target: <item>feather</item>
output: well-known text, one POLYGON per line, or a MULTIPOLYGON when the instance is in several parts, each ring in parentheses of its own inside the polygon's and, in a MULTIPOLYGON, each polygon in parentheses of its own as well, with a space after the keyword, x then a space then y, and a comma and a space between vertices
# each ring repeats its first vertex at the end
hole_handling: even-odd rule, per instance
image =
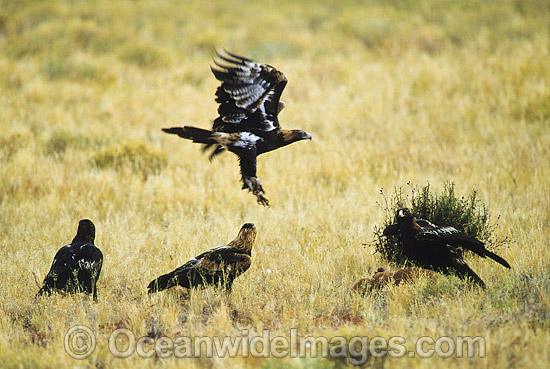
POLYGON ((96 284, 101 271, 103 260, 103 253, 94 245, 95 233, 95 227, 91 221, 87 219, 83 219, 79 223, 77 234, 71 243, 59 249, 55 256, 50 269, 43 282, 43 285, 36 295, 50 295, 56 292, 74 293, 79 292, 92 293, 94 300, 97 300, 97 291, 96 284))
POLYGON ((218 246, 200 254, 183 265, 171 272, 160 276, 149 283, 148 287, 148 294, 158 292, 178 285, 185 288, 204 288, 210 286, 221 286, 230 291, 235 278, 246 271, 251 266, 251 251, 255 241, 256 235, 256 227, 250 223, 246 223, 241 228, 236 238, 227 245, 218 246))
POLYGON ((484 288, 485 284, 481 279, 466 263, 459 248, 471 250, 479 256, 491 258, 509 269, 510 265, 502 258, 486 249, 484 243, 459 231, 455 227, 445 226, 437 226, 425 220, 413 218, 408 208, 397 209, 397 223, 389 226, 384 230, 384 235, 398 235, 405 256, 419 266, 430 269, 439 271, 446 274, 453 273, 462 278, 471 280, 477 285, 484 288))
POLYGON ((222 50, 217 52, 211 67, 212 73, 221 83, 215 94, 215 101, 219 104, 218 111, 219 116, 214 121, 211 131, 188 126, 182 127, 163 128, 164 132, 174 134, 197 143, 204 144, 204 151, 214 148, 209 160, 226 150, 238 155, 243 187, 255 195, 259 204, 270 206, 260 181, 256 176, 256 159, 257 155, 274 150, 300 140, 311 139, 311 135, 299 130, 281 130, 277 116, 286 104, 279 100, 288 80, 284 74, 271 66, 222 50))

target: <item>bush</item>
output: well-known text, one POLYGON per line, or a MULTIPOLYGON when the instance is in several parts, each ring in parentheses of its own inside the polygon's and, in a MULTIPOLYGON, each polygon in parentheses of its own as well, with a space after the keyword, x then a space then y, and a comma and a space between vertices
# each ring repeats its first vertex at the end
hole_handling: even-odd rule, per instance
POLYGON ((45 144, 45 150, 48 155, 63 154, 66 150, 69 145, 70 147, 73 137, 69 132, 63 131, 54 131, 49 138, 45 144))
POLYGON ((106 140, 105 138, 97 136, 89 136, 65 130, 54 130, 43 144, 45 153, 50 156, 62 156, 68 148, 85 149, 103 145, 106 140))
POLYGON ((44 64, 43 72, 50 80, 61 79, 63 78, 70 79, 77 81, 97 79, 105 73, 97 66, 92 63, 85 61, 79 61, 72 59, 63 60, 57 59, 50 59, 44 64))
POLYGON ((411 191, 410 201, 401 188, 396 188, 392 196, 388 199, 386 195, 381 191, 384 201, 385 218, 382 228, 375 227, 374 235, 375 239, 374 247, 376 252, 380 253, 384 259, 391 263, 401 265, 406 264, 406 258, 402 255, 397 236, 383 237, 384 228, 396 222, 396 210, 403 207, 408 207, 415 218, 425 219, 437 225, 453 226, 458 230, 485 242, 489 241, 497 225, 490 222, 488 207, 477 199, 477 193, 474 189, 467 197, 456 198, 455 187, 453 182, 445 182, 442 194, 435 194, 431 192, 429 183, 423 187, 417 185, 411 191))
POLYGON ((102 168, 111 167, 118 171, 122 171, 126 169, 139 173, 146 179, 149 175, 159 173, 167 164, 167 157, 165 153, 154 148, 142 142, 132 142, 121 145, 117 145, 109 147, 96 153, 91 160, 92 165, 102 168))

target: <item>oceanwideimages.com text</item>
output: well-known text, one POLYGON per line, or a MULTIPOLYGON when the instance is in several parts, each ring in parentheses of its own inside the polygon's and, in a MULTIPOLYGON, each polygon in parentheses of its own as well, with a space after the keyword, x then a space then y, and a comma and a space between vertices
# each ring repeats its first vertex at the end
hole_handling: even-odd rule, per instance
MULTIPOLYGON (((241 357, 270 358, 347 358, 352 365, 363 365, 370 358, 379 358, 387 356, 394 358, 416 357, 425 358, 436 356, 441 358, 458 357, 486 357, 486 344, 484 337, 448 336, 435 337, 423 336, 410 343, 402 336, 385 337, 379 336, 357 336, 351 337, 337 336, 329 337, 300 335, 297 329, 290 329, 287 335, 276 335, 268 329, 259 333, 242 330, 241 335, 224 337, 212 336, 177 336, 173 337, 163 336, 157 338, 146 336, 138 337, 129 329, 122 328, 114 330, 109 336, 107 344, 111 355, 122 359, 137 356, 144 358, 156 357, 161 358, 218 358, 241 357)), ((70 356, 77 359, 84 359, 93 353, 97 344, 96 334, 87 326, 75 326, 68 331, 65 337, 65 349, 70 356)))

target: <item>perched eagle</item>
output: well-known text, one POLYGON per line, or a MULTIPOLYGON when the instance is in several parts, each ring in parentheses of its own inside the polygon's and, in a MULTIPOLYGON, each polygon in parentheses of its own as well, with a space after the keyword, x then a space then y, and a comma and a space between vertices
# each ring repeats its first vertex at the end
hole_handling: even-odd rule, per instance
POLYGON ((387 226, 383 232, 384 236, 398 236, 404 255, 418 266, 447 274, 451 272, 464 279, 469 278, 483 289, 485 285, 481 279, 466 263, 458 247, 470 250, 482 257, 489 257, 507 268, 511 267, 504 259, 485 248, 484 243, 461 232, 451 226, 438 226, 422 219, 414 219, 408 208, 397 209, 397 223, 387 226))
POLYGON ((60 292, 71 293, 84 292, 93 295, 94 300, 97 300, 97 291, 96 284, 101 271, 103 260, 103 253, 94 245, 95 233, 95 227, 91 220, 83 219, 79 221, 77 233, 71 243, 61 248, 55 256, 49 272, 45 278, 43 287, 39 290, 38 295, 50 295, 54 292, 60 292))
POLYGON ((190 288, 197 287, 204 288, 211 285, 224 287, 229 293, 231 289, 234 279, 247 270, 251 264, 251 253, 256 237, 256 228, 254 224, 250 223, 246 223, 241 228, 237 237, 226 245, 217 246, 193 258, 172 272, 161 276, 151 282, 148 286, 148 292, 149 294, 167 289, 178 285, 185 288, 190 288))
POLYGON ((181 127, 163 128, 164 132, 170 133, 195 142, 205 144, 204 150, 214 146, 210 159, 227 149, 238 156, 243 185, 242 189, 247 189, 255 195, 258 203, 269 207, 269 202, 256 173, 256 156, 274 150, 300 140, 311 139, 311 135, 301 130, 284 130, 279 126, 278 115, 285 105, 280 99, 283 90, 287 83, 287 79, 285 75, 273 67, 225 51, 222 53, 218 52, 211 69, 216 78, 223 83, 216 90, 216 100, 219 104, 219 117, 215 119, 212 131, 189 126, 181 127))

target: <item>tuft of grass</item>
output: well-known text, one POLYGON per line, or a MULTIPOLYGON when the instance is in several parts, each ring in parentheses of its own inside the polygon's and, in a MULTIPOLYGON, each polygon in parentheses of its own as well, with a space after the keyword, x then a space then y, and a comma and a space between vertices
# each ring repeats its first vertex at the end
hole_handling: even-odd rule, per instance
POLYGON ((158 47, 154 45, 144 44, 136 44, 132 43, 123 47, 119 55, 120 59, 125 62, 135 64, 141 67, 157 67, 169 64, 169 55, 158 47))
POLYGON ((477 198, 477 191, 473 189, 468 196, 456 197, 454 182, 445 182, 443 190, 440 194, 430 191, 430 184, 423 186, 418 185, 412 188, 410 197, 404 194, 402 187, 396 188, 389 199, 383 193, 385 204, 385 220, 381 227, 375 226, 374 236, 375 240, 374 246, 377 253, 380 253, 385 260, 399 265, 406 264, 406 259, 402 254, 398 245, 398 238, 394 236, 386 237, 382 233, 387 226, 396 222, 395 214, 399 208, 408 207, 415 218, 425 219, 437 225, 452 226, 472 237, 486 241, 490 239, 497 225, 490 222, 488 207, 477 198))
POLYGON ((0 162, 6 162, 12 159, 16 155, 19 150, 29 143, 31 139, 30 134, 20 133, 14 133, 7 136, 0 136, 0 162))
POLYGON ((83 61, 52 59, 51 59, 45 63, 43 70, 45 75, 51 80, 65 78, 75 80, 94 80, 101 76, 101 68, 93 63, 83 61))
POLYGON ((145 180, 150 175, 161 173, 159 172, 166 167, 168 161, 166 153, 155 148, 143 142, 131 142, 120 145, 114 145, 99 151, 94 154, 91 160, 92 165, 101 168, 113 168, 117 171, 124 171, 126 168, 133 172, 141 174, 145 180))
POLYGON ((60 129, 52 132, 48 138, 43 142, 43 149, 46 155, 51 156, 62 156, 68 148, 74 148, 82 150, 90 148, 102 146, 106 140, 102 137, 95 137, 73 132, 66 130, 60 129))

